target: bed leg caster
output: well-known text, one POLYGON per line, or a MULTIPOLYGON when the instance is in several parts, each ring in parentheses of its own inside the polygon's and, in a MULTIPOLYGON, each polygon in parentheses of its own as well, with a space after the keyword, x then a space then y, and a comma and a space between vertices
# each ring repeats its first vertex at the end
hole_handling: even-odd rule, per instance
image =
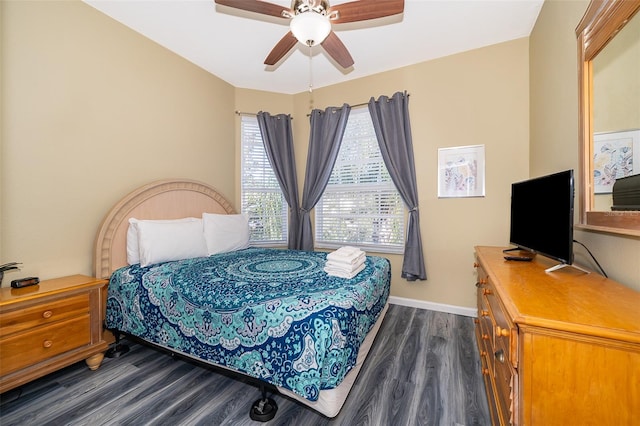
POLYGON ((129 351, 129 346, 127 345, 121 344, 117 344, 109 348, 105 354, 106 357, 111 358, 117 358, 125 354, 129 351))
POLYGON ((120 333, 112 330, 115 338, 115 344, 108 349, 104 355, 108 358, 117 358, 125 354, 129 351, 129 346, 125 344, 120 344, 120 333))
POLYGON ((250 418, 255 421, 266 422, 274 418, 278 408, 276 402, 271 398, 267 397, 265 388, 261 386, 262 397, 253 404, 250 411, 250 418))

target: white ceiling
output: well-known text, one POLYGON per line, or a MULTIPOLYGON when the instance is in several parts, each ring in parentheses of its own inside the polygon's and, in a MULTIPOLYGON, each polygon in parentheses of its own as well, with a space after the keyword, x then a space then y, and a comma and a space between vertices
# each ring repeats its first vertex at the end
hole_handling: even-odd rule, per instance
MULTIPOLYGON (((300 44, 274 67, 264 66, 263 61, 274 46, 288 31, 288 20, 275 18, 217 5, 211 0, 83 0, 89 5, 181 56, 236 87, 290 94, 298 93, 308 90, 310 81, 317 88, 481 47, 529 36, 542 6, 544 0, 406 0, 404 14, 391 17, 351 24, 333 25, 333 29, 349 50, 355 62, 354 66, 346 70, 337 67, 319 46, 312 51, 311 68, 308 48, 300 44)), ((269 1, 290 8, 291 2, 287 0, 269 1)), ((334 5, 345 1, 333 0, 334 5)))

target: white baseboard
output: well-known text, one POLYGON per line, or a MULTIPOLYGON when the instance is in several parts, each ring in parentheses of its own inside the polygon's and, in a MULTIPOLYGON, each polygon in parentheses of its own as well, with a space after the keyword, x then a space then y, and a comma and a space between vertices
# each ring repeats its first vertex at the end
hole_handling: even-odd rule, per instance
POLYGON ((389 296, 389 303, 399 305, 442 312, 471 317, 477 317, 477 309, 473 308, 469 308, 445 304, 398 297, 394 296, 389 296))

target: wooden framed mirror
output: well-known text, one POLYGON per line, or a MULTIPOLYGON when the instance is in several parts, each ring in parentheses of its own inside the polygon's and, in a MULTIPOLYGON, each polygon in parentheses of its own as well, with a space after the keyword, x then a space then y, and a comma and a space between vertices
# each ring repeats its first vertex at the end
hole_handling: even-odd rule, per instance
MULTIPOLYGON (((596 90, 594 79, 594 64, 597 56, 604 57, 604 49, 612 45, 615 38, 620 35, 624 27, 628 26, 626 30, 636 32, 636 24, 640 25, 640 15, 636 15, 640 7, 640 0, 592 0, 576 30, 578 42, 579 119, 580 173, 578 181, 579 219, 576 228, 626 235, 640 236, 640 211, 614 211, 606 207, 606 203, 598 202, 594 180, 594 132, 604 131, 596 128, 594 117, 594 93, 601 94, 605 90, 596 90), (628 24, 633 20, 632 25, 628 24)), ((640 129, 640 122, 631 125, 625 124, 626 129, 606 129, 610 131, 640 129)), ((633 83, 636 87, 640 75, 634 70, 629 77, 635 79, 633 83)), ((636 90, 635 95, 625 94, 629 98, 640 98, 636 90)), ((636 164, 633 173, 640 172, 640 164, 636 164)), ((636 39, 634 48, 640 49, 640 42, 636 39)), ((640 108, 640 101, 634 104, 633 108, 640 108)), ((634 112, 640 117, 640 109, 634 112)))

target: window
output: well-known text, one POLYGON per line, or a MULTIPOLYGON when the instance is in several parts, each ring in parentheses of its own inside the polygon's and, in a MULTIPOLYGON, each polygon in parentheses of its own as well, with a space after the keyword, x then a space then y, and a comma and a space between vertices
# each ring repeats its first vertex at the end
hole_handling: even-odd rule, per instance
POLYGON ((404 223, 405 211, 403 202, 390 177, 385 165, 380 151, 368 108, 366 107, 351 110, 338 156, 328 184, 322 197, 315 208, 316 229, 315 238, 317 247, 334 248, 349 244, 382 252, 401 253, 404 248, 404 223))
POLYGON ((241 116, 241 211, 248 214, 251 231, 250 241, 252 245, 274 245, 287 244, 288 226, 288 206, 266 154, 261 134, 256 117, 241 116))

